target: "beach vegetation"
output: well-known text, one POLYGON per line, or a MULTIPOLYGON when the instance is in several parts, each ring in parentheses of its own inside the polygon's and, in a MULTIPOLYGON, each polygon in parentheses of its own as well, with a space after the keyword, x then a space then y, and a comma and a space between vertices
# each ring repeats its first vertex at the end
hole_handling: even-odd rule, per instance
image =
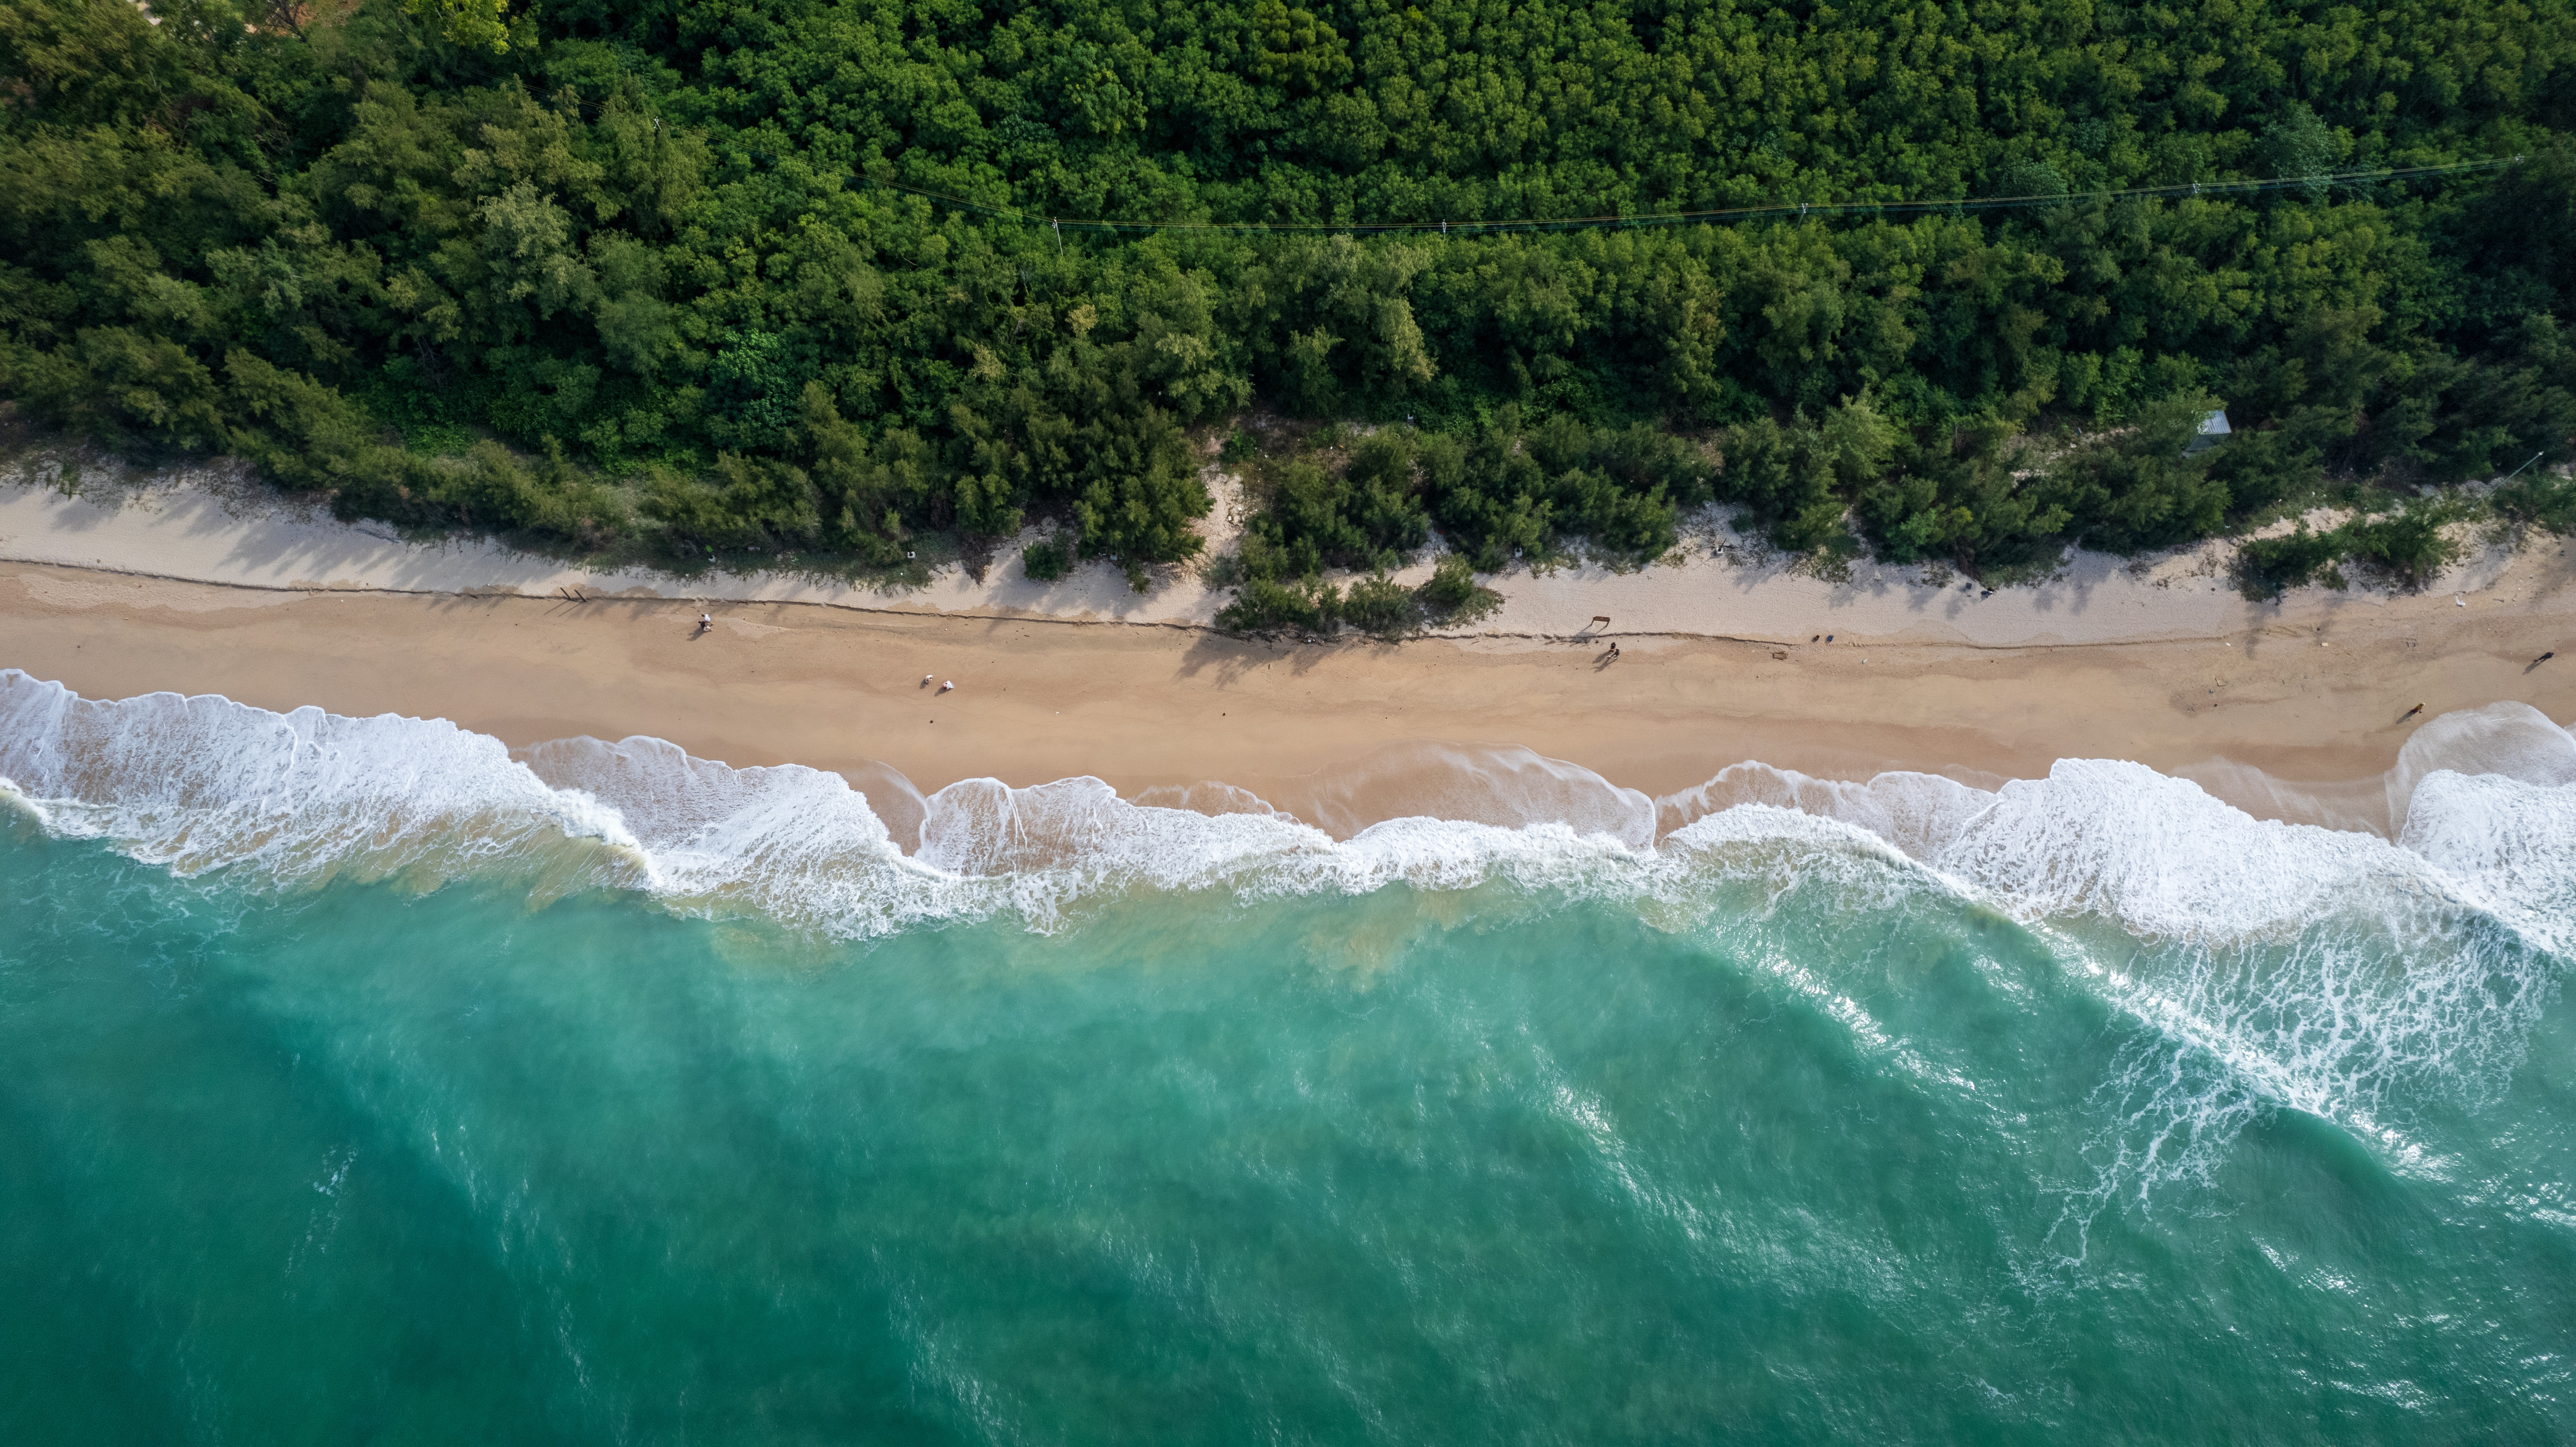
POLYGON ((1381 637, 1398 637, 1417 629, 1423 618, 1423 609, 1414 591, 1397 583, 1385 572, 1352 581, 1340 601, 1339 619, 1354 629, 1381 637))
POLYGON ((2459 556, 2462 544, 2450 529, 2467 511, 2458 498, 2419 497, 2384 515, 2356 519, 2343 530, 2349 543, 2348 557, 2364 567, 2385 574, 2403 587, 2420 588, 2459 556))
POLYGON ((2500 517, 2514 526, 2532 528, 2563 536, 2576 533, 2576 477, 2561 475, 2531 475, 2509 480, 2490 494, 2489 501, 2500 517))
POLYGON ((1065 577, 1073 564, 1072 551, 1060 542, 1050 538, 1041 540, 1025 547, 1022 552, 1023 570, 1030 580, 1042 582, 1055 582, 1065 577))
MULTIPOLYGON (((2334 489, 2449 489, 2541 460, 2492 507, 2531 526, 2559 526, 2576 424, 2576 15, 2568 0, 2393 0, 2362 15, 2298 5, 1823 8, 1329 3, 936 3, 380 0, 320 7, 17 0, 0 15, 0 393, 37 424, 114 449, 230 453, 346 514, 688 559, 784 556, 894 572, 1053 523, 1071 558, 1109 560, 1137 583, 1200 552, 1208 460, 1257 475, 1237 565, 1245 617, 1315 613, 1327 574, 1374 577, 1441 545, 1479 573, 1579 556, 1628 567, 1665 553, 1694 508, 1721 506, 1776 546, 1837 568, 1861 551, 1994 579, 2043 573, 2072 544, 2135 552, 2255 528, 2334 489), (2234 431, 2202 447, 2197 418, 2223 404, 2234 431)), ((2378 507, 2341 556, 2397 580, 2422 580, 2445 532, 2414 510, 2378 507)))
POLYGON ((1313 633, 1331 631, 1340 620, 1342 599, 1338 587, 1319 578, 1288 580, 1255 577, 1244 580, 1233 598, 1218 614, 1217 626, 1230 631, 1251 633, 1290 630, 1313 633))
POLYGON ((2249 599, 2266 600, 2280 597, 2287 590, 2309 584, 2332 569, 2345 552, 2343 539, 2335 532, 2315 532, 2303 519, 2288 533, 2243 541, 2238 547, 2237 568, 2241 589, 2249 599))
POLYGON ((2317 581, 2336 588, 2347 586, 2346 566, 2404 589, 2419 589, 2459 557, 2464 545, 2457 525, 2471 515, 2471 501, 2458 495, 2438 493, 2386 500, 2384 507, 2360 514, 2325 532, 2312 531, 2303 518, 2289 533, 2248 540, 2238 547, 2237 568, 2241 588, 2249 598, 2271 599, 2294 587, 2317 581))
POLYGON ((1501 594, 1478 583, 1467 559, 1453 553, 1442 556, 1428 579, 1415 587, 1405 587, 1383 569, 1354 580, 1344 589, 1316 574, 1291 578, 1251 577, 1237 579, 1235 597, 1218 613, 1217 626, 1235 632, 1329 634, 1343 627, 1390 640, 1418 633, 1427 626, 1456 626, 1482 618, 1501 605, 1501 594))
POLYGON ((1496 590, 1478 584, 1468 560, 1454 553, 1440 557, 1431 576, 1418 591, 1418 598, 1431 623, 1455 627, 1476 621, 1498 608, 1503 600, 1496 590))

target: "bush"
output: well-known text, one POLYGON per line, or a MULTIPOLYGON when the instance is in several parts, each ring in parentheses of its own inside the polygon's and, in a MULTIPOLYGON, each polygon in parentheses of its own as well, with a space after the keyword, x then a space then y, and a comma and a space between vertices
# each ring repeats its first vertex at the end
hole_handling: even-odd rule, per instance
POLYGON ((1057 540, 1047 539, 1029 545, 1023 549, 1023 565, 1026 576, 1034 582, 1055 582, 1067 575, 1072 563, 1071 550, 1057 540))
POLYGON ((414 463, 414 469, 432 480, 427 490, 430 500, 452 510, 455 518, 478 528, 525 532, 583 546, 596 546, 623 523, 617 499, 608 485, 577 473, 558 446, 550 446, 546 458, 536 468, 487 438, 475 444, 462 461, 444 466, 414 463))
POLYGON ((1246 582, 1233 602, 1219 612, 1216 622, 1219 628, 1240 633, 1286 628, 1314 631, 1328 630, 1340 615, 1341 597, 1331 585, 1314 578, 1292 583, 1256 578, 1246 582))
POLYGON ((1412 439, 1399 432, 1385 429, 1361 442, 1346 473, 1336 477, 1309 461, 1294 461, 1284 469, 1270 507, 1253 521, 1249 533, 1261 539, 1259 547, 1247 548, 1246 567, 1275 576, 1304 576, 1327 567, 1392 567, 1427 540, 1430 523, 1419 494, 1412 439))
POLYGON ((2345 555, 2346 545, 2341 532, 2313 533, 2303 521, 2291 533, 2271 538, 2250 540, 2240 545, 2237 563, 2241 591, 2250 599, 2265 600, 2277 598, 2289 589, 2307 584, 2345 555))
POLYGON ((2316 580, 2338 588, 2344 584, 2332 565, 2347 559, 2360 561, 2405 588, 2420 589, 2459 555, 2459 545, 2445 530, 2465 515, 2466 508, 2454 497, 2414 499, 2391 515, 2358 518, 2328 533, 2314 533, 2301 522, 2291 534, 2243 543, 2237 556, 2240 585, 2248 598, 2274 599, 2287 590, 2316 580))
POLYGON ((2417 499, 2392 516, 2357 520, 2341 530, 2350 552, 2410 589, 2420 589, 2459 555, 2459 545, 2444 530, 2465 511, 2454 499, 2417 499))
POLYGON ((2561 535, 2576 533, 2576 477, 2535 475, 2501 486, 2489 498, 2499 514, 2516 523, 2561 535))
POLYGON ((2215 398, 2187 391, 2138 408, 2118 434, 2068 452, 2051 468, 2048 480, 2071 515, 2074 534, 2087 546, 2124 554, 2175 545, 2214 532, 2224 523, 2230 499, 2226 485, 2210 477, 2215 458, 2210 451, 2190 452, 2202 420, 2216 405, 2215 398))
POLYGON ((1442 558, 1436 566, 1432 577, 1420 587, 1416 595, 1422 607, 1434 621, 1444 623, 1466 623, 1488 614, 1502 602, 1500 594, 1475 582, 1472 569, 1464 557, 1453 554, 1442 558))
POLYGON ((1797 412, 1785 427, 1767 416, 1730 430, 1723 442, 1726 464, 1718 486, 1719 496, 1745 509, 1738 524, 1763 528, 1775 546, 1791 552, 1812 552, 1844 538, 1848 491, 1878 477, 1902 438, 1864 399, 1845 402, 1829 410, 1819 423, 1797 412))
POLYGON ((811 543, 821 528, 817 494, 805 470, 775 459, 719 453, 712 477, 689 476, 656 469, 647 479, 641 509, 646 517, 664 527, 668 541, 685 554, 704 548, 763 550, 811 543))
POLYGON ((1421 622, 1422 610, 1414 592, 1399 585, 1381 572, 1352 584, 1340 606, 1340 618, 1355 628, 1382 637, 1394 637, 1413 630, 1421 622))

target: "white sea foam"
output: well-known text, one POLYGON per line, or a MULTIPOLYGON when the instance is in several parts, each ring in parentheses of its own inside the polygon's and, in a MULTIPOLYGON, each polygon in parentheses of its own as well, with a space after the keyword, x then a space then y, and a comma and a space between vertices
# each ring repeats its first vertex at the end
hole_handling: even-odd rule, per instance
POLYGON ((2370 884, 2440 890, 2443 882, 2420 861, 2374 836, 2250 818, 2191 784, 2129 762, 2061 759, 2045 779, 2012 781, 1926 860, 2031 917, 2097 914, 2117 919, 2136 932, 2163 936, 2236 938, 2314 919, 2352 891, 2370 884))
POLYGON ((2576 738, 2520 704, 2444 717, 2418 733, 2386 784, 2398 837, 2256 819, 2189 782, 2121 761, 2075 760, 1993 789, 1919 773, 1837 783, 1748 762, 1656 802, 1563 763, 1512 754, 1394 759, 1416 791, 1454 792, 1475 776, 1503 782, 1468 818, 1350 816, 1328 831, 1221 784, 1129 801, 1090 777, 1019 789, 971 779, 922 798, 890 771, 868 776, 918 843, 909 853, 845 776, 797 766, 731 769, 654 739, 556 741, 513 756, 497 741, 436 720, 271 712, 211 696, 94 702, 14 671, 0 674, 0 782, 56 833, 95 838, 186 875, 224 868, 291 885, 342 874, 438 881, 544 858, 557 886, 638 888, 692 914, 756 914, 843 939, 997 915, 1050 931, 1093 902, 1137 892, 1199 891, 1236 899, 1506 883, 1538 898, 1626 899, 1664 928, 1701 928, 1720 895, 1735 901, 1824 886, 1842 910, 1910 909, 1928 894, 1992 905, 2041 930, 2110 1005, 2149 1027, 2104 1087, 2103 1194, 2202 1172, 2251 1113, 2276 1104, 2316 1112, 2403 1151, 2391 1097, 2430 1082, 2475 1093, 2513 1063, 2576 932, 2576 738))
POLYGON ((1247 898, 1319 891, 1363 892, 1396 882, 1455 889, 1505 875, 1533 887, 1592 888, 1643 858, 1622 839, 1553 822, 1521 828, 1419 817, 1380 821, 1346 840, 1238 798, 1225 813, 1137 804, 1088 777, 1015 790, 990 779, 961 781, 917 803, 919 848, 907 858, 865 796, 840 775, 798 766, 732 769, 654 739, 553 741, 513 758, 500 742, 434 719, 336 717, 311 708, 282 715, 212 696, 90 701, 16 671, 0 672, 0 781, 58 834, 106 839, 131 856, 188 874, 232 866, 289 885, 346 873, 371 878, 407 873, 426 883, 579 843, 571 864, 553 859, 556 888, 586 884, 644 889, 689 912, 754 912, 848 939, 1006 912, 1046 930, 1078 901, 1134 890, 1228 890, 1247 898))
POLYGON ((2441 870, 2528 937, 2561 954, 2576 953, 2576 783, 2537 786, 2497 774, 2469 775, 2446 769, 2426 774, 2414 790, 2401 843, 2407 851, 2441 870))
POLYGON ((548 839, 568 837, 631 845, 620 817, 582 794, 551 789, 510 761, 501 743, 440 720, 343 718, 309 707, 283 715, 212 696, 151 695, 116 703, 97 703, 12 670, 0 671, 0 777, 29 801, 50 829, 69 836, 110 838, 131 855, 187 875, 225 866, 254 865, 280 878, 305 879, 353 868, 383 876, 429 860, 505 856, 548 839))
POLYGON ((2477 709, 2455 711, 2432 718, 2411 735, 2386 779, 2391 835, 2403 838, 2420 784, 2435 773, 2446 771, 2464 775, 2490 775, 2527 784, 2549 786, 2576 783, 2576 736, 2527 704, 2506 700, 2477 709))
POLYGON ((1654 801, 1537 755, 1399 763, 1443 798, 1473 777, 1502 779, 1504 803, 1460 804, 1458 816, 1381 818, 1340 839, 1225 785, 1157 792, 1176 805, 1124 799, 1089 777, 1018 789, 985 778, 892 802, 917 821, 918 847, 906 854, 867 797, 840 775, 799 766, 732 769, 651 738, 553 741, 512 757, 499 742, 439 720, 271 712, 212 696, 90 701, 16 671, 0 672, 0 773, 60 833, 110 838, 128 853, 187 873, 244 864, 290 881, 346 869, 463 868, 555 837, 597 844, 603 883, 631 884, 679 901, 734 902, 849 935, 1016 908, 1042 923, 1082 893, 1139 888, 1279 893, 1473 885, 1495 875, 1650 895, 1758 838, 1809 851, 1870 839, 2028 920, 2101 914, 2140 934, 2221 942, 2295 928, 2361 899, 2490 912, 2552 949, 2563 947, 2576 866, 2576 737, 2521 704, 2438 718, 2411 741, 2388 787, 2406 786, 2400 838, 2254 819, 2188 782, 2120 761, 2064 760, 2044 778, 1983 789, 1940 776, 1892 772, 1863 783, 1814 779, 1754 762, 1728 767, 1695 789, 1654 801), (1670 832, 1652 844, 1651 810, 1670 832))
POLYGON ((613 745, 590 739, 559 740, 528 750, 519 768, 542 785, 611 813, 635 844, 637 876, 632 882, 687 910, 748 910, 846 936, 878 935, 919 923, 989 913, 1004 901, 990 882, 960 879, 906 858, 866 799, 838 774, 794 765, 739 769, 696 758, 662 740, 636 736, 613 745))
POLYGON ((1656 801, 1664 828, 1669 834, 1697 821, 1752 804, 1845 821, 1880 838, 1914 858, 1927 859, 1944 847, 1969 821, 1994 803, 1994 792, 1947 777, 1904 771, 1884 772, 1865 782, 1823 780, 1758 762, 1733 764, 1696 787, 1656 801))

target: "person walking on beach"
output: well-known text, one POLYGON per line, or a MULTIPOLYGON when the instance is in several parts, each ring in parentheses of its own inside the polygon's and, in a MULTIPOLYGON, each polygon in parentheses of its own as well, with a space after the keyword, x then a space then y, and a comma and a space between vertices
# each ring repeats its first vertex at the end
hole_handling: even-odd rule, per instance
POLYGON ((698 623, 697 633, 702 634, 712 629, 712 615, 703 611, 698 623))

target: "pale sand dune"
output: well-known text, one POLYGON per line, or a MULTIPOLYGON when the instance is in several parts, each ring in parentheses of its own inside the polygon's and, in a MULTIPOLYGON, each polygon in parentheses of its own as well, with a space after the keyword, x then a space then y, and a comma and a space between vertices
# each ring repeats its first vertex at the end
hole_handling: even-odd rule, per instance
MULTIPOLYGON (((1715 519, 1704 519, 1673 561, 1626 573, 1586 565, 1535 575, 1520 569, 1492 580, 1505 604, 1459 636, 1550 638, 1682 634, 1791 643, 1830 633, 1840 641, 1944 642, 1993 647, 2224 637, 2263 627, 2336 625, 2459 595, 2472 611, 2520 606, 2551 580, 2563 549, 2477 553, 2421 597, 2309 588, 2282 604, 2250 604, 2227 583, 2223 543, 2141 562, 2079 552, 2053 581, 1982 596, 1961 579, 1929 584, 1918 569, 1860 565, 1839 582, 1803 574, 1746 547, 1715 519)), ((678 576, 644 568, 599 573, 470 538, 416 546, 379 523, 346 524, 218 475, 173 473, 134 483, 92 482, 73 495, 28 478, 0 485, 0 558, 272 589, 552 595, 566 587, 639 598, 796 602, 898 612, 1207 626, 1226 598, 1191 569, 1161 569, 1152 592, 1138 595, 1108 564, 1089 564, 1055 585, 1028 581, 1009 547, 981 583, 952 565, 921 589, 891 594, 793 574, 678 576)), ((1427 560, 1400 577, 1428 576, 1427 560)), ((1221 533, 1229 499, 1210 529, 1221 533)))

